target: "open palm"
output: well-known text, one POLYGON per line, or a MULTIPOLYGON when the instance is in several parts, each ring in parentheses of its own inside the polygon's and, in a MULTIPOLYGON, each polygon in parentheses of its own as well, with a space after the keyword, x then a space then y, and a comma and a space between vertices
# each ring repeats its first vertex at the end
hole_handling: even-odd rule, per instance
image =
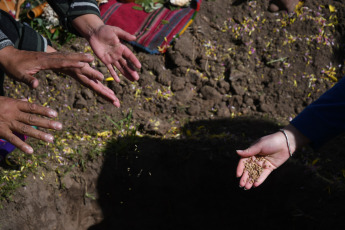
POLYGON ((105 25, 103 25, 89 38, 89 42, 94 52, 99 59, 106 65, 109 70, 115 81, 119 82, 120 80, 114 69, 113 65, 127 78, 132 81, 138 80, 139 76, 135 68, 141 68, 141 65, 139 61, 129 48, 122 44, 120 40, 131 41, 135 40, 135 36, 132 35, 117 27, 105 25))

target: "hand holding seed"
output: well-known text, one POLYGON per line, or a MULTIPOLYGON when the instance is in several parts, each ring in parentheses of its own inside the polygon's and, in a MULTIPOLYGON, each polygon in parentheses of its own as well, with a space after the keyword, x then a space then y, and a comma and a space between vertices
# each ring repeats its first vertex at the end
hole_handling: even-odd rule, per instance
POLYGON ((237 150, 237 154, 241 156, 240 160, 237 167, 237 177, 241 177, 239 185, 245 189, 249 189, 253 187, 257 187, 263 183, 273 170, 277 168, 287 161, 290 156, 289 151, 287 147, 286 140, 284 134, 280 132, 276 132, 276 133, 262 137, 255 143, 245 150, 237 150))

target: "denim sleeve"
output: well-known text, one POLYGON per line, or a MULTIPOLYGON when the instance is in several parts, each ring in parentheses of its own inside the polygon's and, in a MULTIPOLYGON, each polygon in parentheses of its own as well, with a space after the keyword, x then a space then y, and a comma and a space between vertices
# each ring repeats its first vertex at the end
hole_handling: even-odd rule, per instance
POLYGON ((314 148, 319 148, 328 141, 333 138, 345 131, 345 78, 342 78, 339 82, 326 92, 318 99, 314 102, 305 108, 297 117, 293 119, 290 123, 295 127, 303 134, 311 140, 311 146, 314 148))

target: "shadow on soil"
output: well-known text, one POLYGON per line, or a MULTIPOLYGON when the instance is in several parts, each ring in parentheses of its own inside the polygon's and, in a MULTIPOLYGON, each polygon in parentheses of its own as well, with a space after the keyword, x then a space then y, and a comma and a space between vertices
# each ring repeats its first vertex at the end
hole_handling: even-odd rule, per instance
POLYGON ((235 172, 238 160, 235 150, 246 147, 256 139, 262 136, 276 131, 279 127, 272 122, 268 121, 248 119, 235 119, 231 120, 204 121, 191 124, 187 127, 191 134, 186 140, 165 140, 150 138, 125 138, 110 144, 107 149, 104 165, 98 180, 99 203, 104 216, 103 222, 91 227, 87 230, 110 229, 245 229, 261 228, 270 229, 320 229, 344 226, 342 217, 345 212, 343 191, 338 191, 329 192, 333 185, 318 177, 309 169, 304 166, 296 159, 291 159, 284 165, 274 172, 262 186, 248 191, 239 188, 235 172))

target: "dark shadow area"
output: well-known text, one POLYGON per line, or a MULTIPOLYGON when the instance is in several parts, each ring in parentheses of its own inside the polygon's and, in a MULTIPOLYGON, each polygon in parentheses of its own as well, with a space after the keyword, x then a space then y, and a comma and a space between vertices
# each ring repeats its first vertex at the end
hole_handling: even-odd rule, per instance
POLYGON ((236 0, 232 2, 232 6, 238 6, 243 4, 248 1, 246 0, 236 0))
POLYGON ((312 170, 301 164, 297 158, 292 158, 278 170, 274 171, 262 186, 251 190, 245 191, 239 187, 235 172, 239 158, 234 150, 246 147, 259 137, 274 132, 279 128, 275 123, 270 121, 242 118, 230 119, 196 122, 185 126, 187 137, 179 140, 163 140, 159 138, 147 138, 127 137, 112 143, 108 146, 104 163, 98 182, 99 203, 104 215, 104 220, 97 225, 90 227, 89 230, 160 229, 323 229, 343 229, 345 225, 342 219, 345 212, 345 200, 344 191, 332 190, 332 186, 315 174, 312 170))

